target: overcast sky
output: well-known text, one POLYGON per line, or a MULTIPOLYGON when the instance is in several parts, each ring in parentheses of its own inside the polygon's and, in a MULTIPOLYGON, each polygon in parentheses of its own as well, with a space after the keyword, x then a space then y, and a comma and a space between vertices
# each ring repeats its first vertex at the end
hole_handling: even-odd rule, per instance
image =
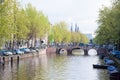
POLYGON ((73 24, 73 27, 76 23, 78 25, 81 32, 84 33, 94 33, 94 32, 97 28, 98 26, 96 22, 96 21, 98 18, 98 12, 100 7, 101 9, 102 5, 109 6, 110 6, 110 0, 21 0, 21 3, 24 5, 28 3, 30 3, 35 7, 37 8, 35 9, 42 11, 47 17, 48 15, 49 21, 50 21, 52 25, 53 24, 57 22, 64 21, 68 23, 69 24, 73 24))

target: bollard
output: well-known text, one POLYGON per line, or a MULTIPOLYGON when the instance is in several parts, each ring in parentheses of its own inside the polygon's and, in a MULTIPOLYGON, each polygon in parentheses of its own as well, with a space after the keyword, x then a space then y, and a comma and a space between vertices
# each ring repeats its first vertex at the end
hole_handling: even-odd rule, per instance
POLYGON ((4 64, 5 62, 5 58, 4 56, 2 60, 3 62, 4 64))
POLYGON ((5 57, 2 57, 1 64, 2 62, 3 69, 4 71, 5 61, 5 57))
POLYGON ((13 63, 13 57, 11 57, 11 63, 13 63))
POLYGON ((17 56, 17 69, 19 66, 19 56, 17 56))
POLYGON ((11 57, 11 67, 13 67, 13 57, 11 57))
POLYGON ((19 56, 17 56, 17 63, 19 63, 19 56))
POLYGON ((2 60, 0 56, 0 65, 2 62, 2 60))

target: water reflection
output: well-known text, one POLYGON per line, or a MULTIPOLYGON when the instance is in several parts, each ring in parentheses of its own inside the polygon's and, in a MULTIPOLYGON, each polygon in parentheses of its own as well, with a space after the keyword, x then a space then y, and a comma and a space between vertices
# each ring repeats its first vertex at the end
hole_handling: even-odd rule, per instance
POLYGON ((92 64, 100 63, 100 62, 97 56, 58 56, 54 54, 52 54, 48 56, 47 55, 43 55, 36 57, 29 58, 21 60, 20 59, 19 66, 16 61, 13 64, 11 68, 11 64, 9 62, 5 64, 4 69, 0 65, 0 80, 108 80, 108 77, 106 77, 107 72, 102 70, 97 70, 92 68, 92 64))
POLYGON ((74 49, 72 52, 72 54, 77 56, 78 55, 84 55, 84 50, 82 49, 74 49))
POLYGON ((88 55, 97 55, 97 51, 95 49, 91 49, 88 51, 88 55))

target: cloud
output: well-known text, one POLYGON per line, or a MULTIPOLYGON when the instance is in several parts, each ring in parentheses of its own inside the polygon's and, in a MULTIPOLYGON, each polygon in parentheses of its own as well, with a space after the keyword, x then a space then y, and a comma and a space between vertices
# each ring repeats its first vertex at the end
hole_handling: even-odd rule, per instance
POLYGON ((79 28, 80 26, 82 32, 94 32, 96 30, 97 26, 96 19, 97 21, 99 8, 101 8, 102 4, 105 5, 109 6, 110 4, 110 0, 19 0, 22 1, 22 4, 26 4, 30 2, 33 6, 35 6, 38 10, 43 11, 44 14, 47 15, 51 23, 53 24, 60 21, 65 21, 69 24, 73 23, 74 24, 79 24, 79 28))

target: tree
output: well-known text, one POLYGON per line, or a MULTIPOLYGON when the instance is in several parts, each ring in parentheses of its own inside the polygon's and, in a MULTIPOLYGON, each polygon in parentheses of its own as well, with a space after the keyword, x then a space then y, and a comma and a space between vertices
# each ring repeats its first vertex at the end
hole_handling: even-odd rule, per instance
POLYGON ((6 0, 1 4, 0 5, 0 38, 1 42, 0 40, 0 45, 1 47, 4 43, 5 44, 6 41, 10 40, 13 32, 13 22, 12 21, 13 17, 12 19, 13 9, 13 5, 14 1, 12 0, 6 0))
MULTIPOLYGON (((86 35, 84 35, 78 31, 79 32, 72 32, 69 30, 68 29, 68 25, 64 22, 60 22, 52 26, 52 32, 50 33, 49 38, 54 37, 54 41, 58 43, 65 42, 63 43, 68 43, 72 42, 77 43, 81 42, 86 43, 88 42, 88 38, 86 37, 84 36, 86 35)), ((51 39, 50 38, 50 40, 51 40, 51 39)))
POLYGON ((96 32, 97 34, 95 41, 96 41, 100 44, 108 43, 112 43, 116 44, 114 43, 120 44, 120 36, 119 38, 120 34, 120 22, 119 24, 120 20, 120 1, 118 0, 113 0, 113 2, 112 7, 102 7, 104 8, 100 9, 99 14, 100 12, 98 21, 99 27, 96 32))
MULTIPOLYGON (((42 12, 39 12, 35 9, 37 8, 35 8, 30 4, 28 4, 25 10, 26 11, 26 15, 28 20, 27 26, 30 32, 28 34, 28 42, 31 38, 34 44, 35 41, 36 43, 36 38, 41 38, 46 34, 48 33, 50 26, 48 18, 45 16, 44 15, 42 12)), ((33 43, 31 46, 35 46, 33 43)))

